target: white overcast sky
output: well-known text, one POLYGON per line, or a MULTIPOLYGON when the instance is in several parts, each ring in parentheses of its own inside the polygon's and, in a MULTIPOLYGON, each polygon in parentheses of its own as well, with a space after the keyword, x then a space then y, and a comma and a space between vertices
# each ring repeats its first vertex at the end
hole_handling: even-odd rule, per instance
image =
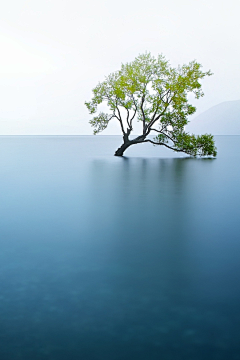
MULTIPOLYGON (((118 69, 122 63, 133 60, 139 53, 150 51, 154 56, 162 52, 173 65, 182 64, 195 59, 203 64, 204 70, 211 69, 214 75, 203 81, 204 98, 197 101, 198 114, 223 101, 240 99, 240 20, 240 0, 223 0, 124 0, 120 1, 106 0, 90 0, 86 1, 66 0, 8 0, 1 3, 0 10, 0 40, 1 44, 0 67, 0 134, 93 134, 88 122, 90 118, 83 102, 91 98, 91 89, 109 73, 118 69)), ((118 134, 118 125, 113 122, 105 134, 118 134)))

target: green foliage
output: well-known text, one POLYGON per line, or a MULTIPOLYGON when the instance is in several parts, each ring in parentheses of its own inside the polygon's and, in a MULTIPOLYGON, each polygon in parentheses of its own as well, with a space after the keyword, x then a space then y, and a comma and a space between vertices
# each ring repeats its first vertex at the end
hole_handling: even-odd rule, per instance
MULTIPOLYGON (((209 134, 205 134, 200 136, 198 134, 197 136, 189 134, 185 132, 181 132, 177 134, 176 133, 173 141, 177 151, 181 151, 186 153, 192 156, 217 156, 217 150, 213 139, 213 135, 209 134)), ((162 134, 159 134, 154 140, 160 144, 168 144, 168 138, 162 134)))
POLYGON ((101 112, 93 118, 90 122, 94 130, 95 135, 106 128, 110 120, 116 118, 119 122, 124 138, 124 143, 130 142, 128 137, 133 128, 133 122, 135 119, 142 122, 142 133, 134 140, 134 144, 142 142, 151 141, 146 137, 153 131, 158 133, 154 143, 167 146, 176 151, 182 151, 194 156, 216 156, 216 150, 212 135, 195 136, 185 133, 184 128, 188 121, 188 116, 193 114, 197 109, 189 103, 188 96, 191 92, 198 100, 203 94, 200 81, 206 76, 211 76, 211 71, 204 72, 201 70, 202 66, 196 60, 173 69, 162 54, 155 58, 149 53, 137 56, 133 62, 121 65, 121 69, 109 75, 103 82, 98 84, 93 90, 93 96, 91 101, 85 103, 91 115, 97 113, 98 107, 101 104, 108 108, 108 112, 101 112))
POLYGON ((110 120, 109 115, 102 112, 100 112, 100 114, 92 119, 91 121, 90 119, 90 124, 93 126, 94 130, 94 135, 102 131, 106 128, 107 128, 109 121, 110 120))

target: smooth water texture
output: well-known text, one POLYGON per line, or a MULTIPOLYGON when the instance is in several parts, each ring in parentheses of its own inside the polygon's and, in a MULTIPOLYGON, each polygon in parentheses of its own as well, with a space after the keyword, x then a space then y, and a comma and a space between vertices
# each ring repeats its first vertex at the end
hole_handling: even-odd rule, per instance
POLYGON ((0 137, 0 332, 0 360, 7 360, 160 360, 240 360, 240 136, 217 136, 218 159, 195 159, 147 144, 130 148, 124 158, 113 157, 114 150, 121 144, 121 137, 80 136, 76 137, 0 137))

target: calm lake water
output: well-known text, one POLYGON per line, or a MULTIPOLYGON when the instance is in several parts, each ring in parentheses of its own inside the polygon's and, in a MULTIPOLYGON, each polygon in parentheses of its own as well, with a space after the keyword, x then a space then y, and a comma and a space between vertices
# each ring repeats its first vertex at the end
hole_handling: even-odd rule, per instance
POLYGON ((124 158, 113 157, 114 150, 121 144, 121 138, 116 136, 36 137, 1 137, 0 142, 0 360, 220 360, 240 360, 240 136, 219 136, 215 138, 218 149, 218 159, 195 159, 147 144, 130 148, 124 158))

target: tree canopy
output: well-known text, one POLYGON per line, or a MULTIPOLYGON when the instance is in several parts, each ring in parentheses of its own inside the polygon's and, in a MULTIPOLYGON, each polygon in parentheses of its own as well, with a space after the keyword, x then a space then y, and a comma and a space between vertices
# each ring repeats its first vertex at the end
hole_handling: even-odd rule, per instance
POLYGON ((207 76, 212 75, 211 71, 204 72, 201 70, 202 65, 195 61, 173 68, 162 54, 155 58, 149 53, 138 55, 131 63, 121 64, 121 69, 107 76, 104 81, 98 84, 93 90, 93 96, 90 102, 85 102, 90 114, 97 114, 99 104, 105 104, 108 111, 104 112, 101 111, 89 121, 94 130, 94 135, 106 129, 111 120, 116 119, 119 123, 123 136, 123 144, 116 150, 115 155, 122 156, 125 150, 131 145, 140 143, 149 142, 158 145, 163 145, 175 151, 184 153, 194 156, 216 156, 217 152, 212 135, 208 134, 197 136, 185 132, 185 126, 189 122, 188 116, 193 114, 197 109, 189 103, 189 94, 193 94, 198 99, 203 96, 202 86, 200 80, 207 76), (140 134, 134 138, 129 138, 133 129, 133 125, 136 120, 142 122, 142 130, 140 134), (153 133, 157 136, 153 138, 148 136, 153 133))

